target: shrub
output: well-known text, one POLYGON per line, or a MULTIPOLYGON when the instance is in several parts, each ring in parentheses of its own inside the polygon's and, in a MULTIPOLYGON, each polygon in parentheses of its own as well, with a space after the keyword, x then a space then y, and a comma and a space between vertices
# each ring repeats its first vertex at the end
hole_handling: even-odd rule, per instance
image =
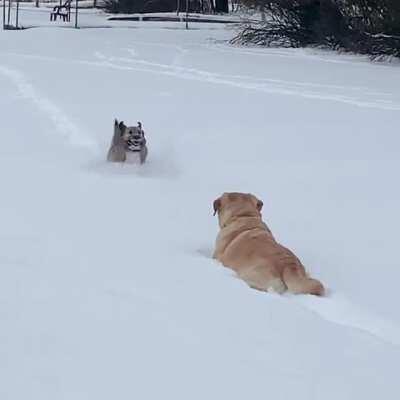
POLYGON ((233 39, 233 43, 248 43, 272 46, 287 46, 292 47, 315 46, 322 46, 337 49, 341 49, 364 54, 370 54, 374 59, 383 56, 391 56, 400 57, 400 2, 396 0, 272 0, 240 0, 248 7, 258 9, 266 13, 268 18, 258 24, 248 24, 244 26, 238 36, 233 39))

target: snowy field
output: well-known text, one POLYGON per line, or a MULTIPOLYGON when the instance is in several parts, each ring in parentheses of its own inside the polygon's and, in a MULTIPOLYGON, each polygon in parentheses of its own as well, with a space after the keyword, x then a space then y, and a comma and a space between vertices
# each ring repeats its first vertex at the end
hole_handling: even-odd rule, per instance
POLYGON ((196 24, 188 31, 179 23, 111 23, 99 13, 82 12, 81 25, 92 29, 61 29, 62 23, 49 26, 47 9, 21 11, 21 24, 35 28, 17 32, 0 31, 0 105, 1 127, 0 168, 0 400, 216 399, 384 400, 399 399, 400 333, 399 288, 400 276, 399 237, 400 66, 372 63, 363 58, 309 50, 234 48, 223 42, 234 34, 222 25, 196 24), (330 289, 326 298, 269 295, 254 291, 210 258, 218 230, 216 218, 212 217, 212 201, 224 191, 253 192, 265 202, 263 216, 278 239, 296 252, 312 274, 330 289), (142 167, 110 165, 105 162, 115 116, 129 124, 142 120, 149 144, 149 162, 142 167))

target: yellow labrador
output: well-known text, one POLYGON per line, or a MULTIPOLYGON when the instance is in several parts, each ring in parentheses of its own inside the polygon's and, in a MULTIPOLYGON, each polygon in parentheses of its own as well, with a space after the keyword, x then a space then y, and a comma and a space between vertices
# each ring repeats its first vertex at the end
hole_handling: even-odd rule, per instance
POLYGON ((218 212, 219 225, 221 229, 216 240, 216 247, 213 257, 218 260, 225 266, 234 270, 249 286, 262 291, 271 291, 282 293, 287 291, 298 294, 305 294, 324 295, 324 287, 319 281, 308 277, 300 260, 288 249, 278 243, 267 226, 262 220, 261 213, 263 203, 252 194, 236 193, 225 193, 214 201, 214 215, 218 212))

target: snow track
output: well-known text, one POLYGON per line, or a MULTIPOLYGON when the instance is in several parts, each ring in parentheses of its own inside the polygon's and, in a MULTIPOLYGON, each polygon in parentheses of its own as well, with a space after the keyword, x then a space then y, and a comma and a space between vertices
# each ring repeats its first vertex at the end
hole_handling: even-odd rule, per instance
POLYGON ((37 110, 48 118, 54 126, 56 132, 67 139, 72 144, 79 147, 83 147, 95 152, 99 150, 98 149, 95 142, 76 125, 54 102, 40 94, 35 88, 20 71, 3 66, 0 65, 0 73, 11 81, 14 85, 17 91, 18 95, 30 102, 35 106, 37 110))
POLYGON ((351 328, 358 329, 371 335, 378 339, 388 343, 400 346, 400 326, 394 322, 385 319, 366 310, 362 307, 350 301, 344 296, 340 294, 332 294, 325 298, 317 298, 310 296, 301 296, 290 299, 295 303, 300 304, 310 311, 314 312, 324 319, 330 322, 351 328))
POLYGON ((338 102, 364 108, 374 108, 384 110, 400 110, 400 103, 391 100, 386 98, 380 99, 376 96, 385 95, 389 95, 389 93, 376 93, 365 88, 351 87, 347 88, 333 85, 321 85, 305 82, 296 82, 265 78, 256 80, 248 76, 222 74, 191 68, 187 68, 171 64, 161 64, 133 58, 107 56, 97 51, 94 55, 102 61, 98 63, 90 61, 86 61, 87 64, 103 66, 108 68, 120 70, 129 70, 173 77, 177 79, 191 80, 214 84, 230 86, 237 88, 258 91, 270 94, 274 94, 303 97, 303 98, 338 102), (367 102, 365 98, 371 98, 367 102), (350 92, 352 96, 347 95, 350 92))
MULTIPOLYGON (((332 85, 334 84, 320 84, 311 82, 283 80, 270 78, 256 78, 244 75, 221 74, 201 69, 184 67, 179 65, 189 50, 179 47, 171 46, 178 53, 171 64, 156 63, 135 57, 137 53, 135 49, 123 49, 130 57, 121 57, 109 56, 99 51, 94 52, 94 57, 99 61, 85 60, 76 60, 12 53, 6 55, 34 59, 45 60, 62 63, 71 63, 108 68, 117 70, 142 72, 157 75, 163 75, 177 79, 190 80, 242 89, 286 96, 294 96, 309 99, 338 102, 363 108, 371 108, 383 110, 400 111, 400 101, 392 100, 392 93, 372 90, 367 87, 332 85)), ((153 47, 153 44, 142 43, 139 45, 153 47)))

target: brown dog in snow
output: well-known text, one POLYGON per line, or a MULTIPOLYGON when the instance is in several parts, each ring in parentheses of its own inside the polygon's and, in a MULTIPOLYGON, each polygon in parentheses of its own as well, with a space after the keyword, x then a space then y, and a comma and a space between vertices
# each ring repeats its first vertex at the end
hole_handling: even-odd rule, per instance
POLYGON ((251 194, 237 193, 225 193, 214 201, 214 215, 218 213, 219 224, 221 229, 216 240, 216 247, 213 257, 218 260, 225 266, 234 270, 250 287, 264 291, 272 291, 280 293, 287 291, 297 294, 310 294, 322 296, 324 292, 324 287, 319 281, 308 277, 300 260, 288 249, 278 243, 267 226, 262 220, 261 213, 263 202, 251 194))

